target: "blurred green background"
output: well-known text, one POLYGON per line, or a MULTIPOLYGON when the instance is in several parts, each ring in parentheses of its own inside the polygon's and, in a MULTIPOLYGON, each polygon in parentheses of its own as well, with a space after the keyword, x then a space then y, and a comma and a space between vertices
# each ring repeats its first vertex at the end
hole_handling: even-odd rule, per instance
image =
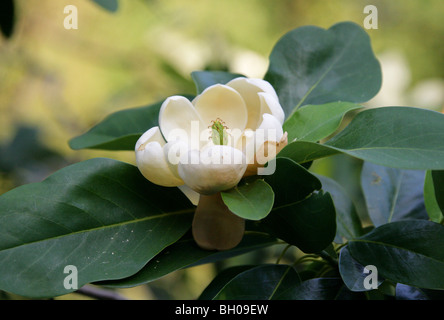
MULTIPOLYGON (((134 163, 133 152, 71 151, 67 143, 69 139, 86 131, 108 114, 121 109, 146 105, 173 94, 195 93, 190 76, 191 71, 207 69, 227 70, 261 78, 267 70, 268 56, 277 40, 288 31, 303 25, 314 25, 326 28, 340 21, 352 21, 362 26, 367 15, 363 11, 366 5, 374 5, 378 10, 378 29, 367 30, 375 52, 381 63, 384 77, 382 89, 376 97, 366 104, 370 107, 401 105, 422 107, 441 111, 444 106, 444 2, 440 0, 394 0, 390 1, 340 0, 223 0, 146 0, 118 1, 118 7, 107 10, 106 5, 115 2, 108 0, 15 0, 14 24, 10 37, 0 36, 0 194, 22 184, 41 180, 54 171, 71 163, 94 157, 103 156, 134 163), (65 5, 75 5, 78 10, 78 29, 64 29, 65 5)), ((136 299, 195 299, 220 268, 257 259, 275 261, 283 248, 277 246, 259 254, 255 253, 215 265, 197 267, 175 273, 149 285, 122 291, 125 296, 136 299)), ((339 156, 321 161, 314 166, 314 170, 332 177, 345 186, 356 200, 358 209, 365 212, 355 180, 359 174, 360 162, 339 156)), ((298 254, 290 250, 287 255, 298 254)))

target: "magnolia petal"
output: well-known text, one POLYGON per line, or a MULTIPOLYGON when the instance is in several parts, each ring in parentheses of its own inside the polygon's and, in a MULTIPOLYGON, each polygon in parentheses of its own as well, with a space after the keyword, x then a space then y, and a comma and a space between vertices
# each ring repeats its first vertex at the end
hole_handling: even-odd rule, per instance
POLYGON ((153 127, 143 134, 136 143, 136 160, 137 166, 144 177, 153 183, 163 186, 169 187, 182 185, 184 182, 177 176, 172 171, 164 153, 163 147, 165 143, 160 132, 159 127, 153 127))
POLYGON ((246 78, 240 77, 241 78, 236 78, 228 82, 227 85, 233 88, 240 93, 246 104, 248 115, 248 120, 245 128, 256 129, 259 124, 261 115, 261 102, 258 93, 263 91, 260 87, 254 84, 251 80, 246 78))
POLYGON ((246 143, 245 148, 245 153, 248 164, 254 163, 254 159, 257 153, 266 141, 280 141, 283 135, 283 131, 282 126, 280 122, 277 118, 270 114, 262 114, 262 121, 260 125, 254 133, 253 138, 251 136, 243 141, 246 143))
POLYGON ((158 142, 162 147, 166 143, 162 136, 162 135, 158 126, 155 126, 146 131, 145 133, 141 135, 137 142, 136 141, 135 149, 136 153, 140 148, 142 150, 145 146, 147 144, 151 142, 158 142))
POLYGON ((280 122, 275 116, 267 113, 266 113, 262 115, 262 121, 260 125, 255 132, 257 137, 263 132, 263 135, 264 141, 267 140, 279 141, 282 138, 283 132, 282 124, 280 122))
POLYGON ((247 123, 247 111, 245 103, 240 94, 232 88, 225 85, 217 84, 207 88, 198 96, 197 96, 193 102, 196 110, 199 114, 204 123, 208 126, 218 118, 222 120, 229 129, 244 130, 247 123))
POLYGON ((262 79, 254 78, 250 78, 249 81, 252 84, 258 87, 264 92, 270 95, 277 101, 279 101, 278 95, 272 85, 268 82, 262 79))
POLYGON ((223 202, 220 193, 217 193, 213 195, 201 195, 199 202, 194 215, 192 226, 192 231, 193 237, 196 242, 202 249, 209 250, 226 250, 231 249, 239 244, 243 237, 245 229, 245 220, 232 213, 223 202))
POLYGON ((187 157, 182 158, 178 167, 178 172, 185 184, 198 193, 206 195, 210 195, 236 186, 242 177, 246 169, 247 165, 244 155, 241 151, 231 147, 222 145, 215 145, 205 149, 200 152, 196 150, 190 150, 187 157))
POLYGON ((258 93, 260 101, 261 109, 261 114, 267 114, 267 113, 272 115, 279 121, 281 126, 282 126, 285 120, 285 114, 279 102, 276 98, 273 97, 273 95, 266 93, 258 93))
POLYGON ((185 185, 181 185, 183 186, 178 186, 178 187, 183 194, 188 198, 193 205, 197 206, 199 202, 200 194, 196 192, 187 186, 185 185))
POLYGON ((190 148, 199 149, 200 147, 200 131, 207 127, 202 121, 198 113, 190 101, 184 97, 180 96, 173 96, 166 99, 161 106, 159 113, 159 125, 163 135, 167 141, 172 141, 181 140, 187 142, 190 146, 190 148))
POLYGON ((261 175, 266 175, 273 174, 275 168, 268 168, 264 169, 264 165, 271 160, 275 158, 278 153, 288 144, 288 135, 286 131, 282 136, 279 142, 275 141, 265 141, 257 150, 254 156, 254 160, 252 162, 248 162, 248 166, 246 172, 245 170, 244 176, 261 175))
POLYGON ((179 180, 181 178, 180 177, 178 173, 178 165, 180 161, 180 160, 184 155, 188 154, 189 148, 189 144, 183 141, 179 140, 177 141, 173 141, 166 143, 163 147, 163 151, 171 171, 179 180))

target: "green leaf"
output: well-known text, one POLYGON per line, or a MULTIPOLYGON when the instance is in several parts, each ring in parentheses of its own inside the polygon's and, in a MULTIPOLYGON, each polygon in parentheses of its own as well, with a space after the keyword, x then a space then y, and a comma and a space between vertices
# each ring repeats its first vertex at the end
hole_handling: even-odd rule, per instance
POLYGON ((353 258, 363 265, 374 265, 381 276, 388 280, 422 288, 435 289, 444 289, 444 226, 425 220, 404 220, 390 223, 379 226, 363 237, 349 241, 348 247, 353 258))
POLYGON ((69 143, 70 147, 75 150, 88 148, 91 149, 118 150, 129 150, 133 151, 136 143, 140 136, 150 128, 158 125, 158 116, 159 110, 163 101, 161 101, 147 106, 134 108, 126 109, 112 113, 85 133, 70 140, 69 143))
POLYGON ((336 232, 336 225, 335 208, 330 194, 320 192, 312 195, 306 199, 295 203, 291 203, 273 208, 272 213, 267 216, 261 223, 268 232, 292 245, 296 246, 305 253, 319 252, 326 248, 334 239, 336 232))
POLYGON ((252 182, 245 182, 227 191, 220 193, 225 204, 230 210, 232 212, 242 218, 252 220, 259 220, 265 218, 272 209, 274 201, 274 193, 271 187, 263 179, 258 179, 252 182))
POLYGON ((204 290, 199 297, 198 300, 213 300, 224 287, 225 285, 238 275, 243 272, 257 266, 253 265, 239 265, 241 266, 236 266, 225 269, 218 273, 217 275, 211 282, 204 290))
POLYGON ((375 226, 379 226, 383 224, 405 219, 429 219, 425 208, 423 190, 425 172, 417 170, 405 170, 381 166, 364 161, 361 174, 361 185, 367 206, 367 210, 372 221, 375 226))
MULTIPOLYGON (((362 265, 355 260, 354 260, 349 251, 347 246, 342 248, 340 253, 339 260, 339 271, 342 279, 349 290, 356 292, 368 291, 372 289, 365 288, 364 284, 365 278, 370 275, 369 271, 365 272, 365 266, 362 265)), ((378 286, 384 281, 379 277, 378 277, 378 286)))
POLYGON ((396 299, 399 300, 444 300, 444 290, 437 290, 423 289, 397 283, 396 288, 396 299))
POLYGON ((208 87, 215 84, 225 84, 231 80, 235 78, 242 77, 246 77, 240 74, 221 71, 195 71, 190 74, 196 86, 197 94, 201 93, 208 87))
POLYGON ((343 188, 337 182, 330 178, 319 175, 314 175, 322 182, 322 190, 329 193, 333 200, 336 212, 336 218, 337 232, 334 241, 337 243, 343 243, 345 239, 352 239, 361 236, 363 233, 362 225, 353 203, 351 199, 343 188))
POLYGON ((433 111, 411 107, 385 107, 365 110, 356 115, 346 128, 324 144, 320 144, 311 142, 297 141, 290 143, 279 153, 277 157, 286 157, 300 163, 307 162, 339 153, 344 153, 357 158, 377 164, 390 167, 396 167, 401 169, 424 170, 430 169, 439 170, 444 169, 444 130, 444 114, 433 111))
POLYGON ((64 288, 64 268, 68 265, 74 265, 78 271, 78 288, 89 282, 127 277, 137 272, 149 261, 166 247, 175 242, 190 229, 192 217, 195 208, 179 189, 160 187, 151 183, 143 177, 135 166, 114 160, 97 158, 71 165, 55 173, 42 182, 22 186, 0 196, 0 289, 27 297, 50 297, 69 293, 75 288, 64 288))
POLYGON ((290 143, 285 147, 277 154, 277 158, 287 158, 291 159, 296 162, 302 164, 311 162, 311 161, 330 156, 346 151, 342 150, 338 150, 327 145, 313 142, 299 141, 295 141, 290 143))
POLYGON ((330 195, 321 193, 311 194, 316 190, 320 190, 322 186, 318 178, 312 174, 306 169, 290 159, 284 158, 278 158, 276 161, 276 169, 274 174, 265 177, 265 181, 270 184, 275 194, 275 200, 273 210, 265 219, 261 220, 261 225, 269 232, 273 235, 291 244, 295 245, 305 252, 318 252, 325 248, 333 239, 336 233, 335 210, 333 202, 330 195))
POLYGON ((160 278, 170 273, 178 270, 196 265, 218 261, 278 243, 276 239, 264 233, 255 232, 247 230, 240 244, 234 248, 226 251, 216 251, 204 250, 198 247, 191 235, 188 234, 178 241, 165 249, 148 262, 139 272, 130 277, 123 279, 103 282, 99 284, 111 287, 131 287, 136 286, 150 282, 160 278))
POLYGON ((428 170, 426 172, 424 186, 424 200, 427 213, 431 221, 438 223, 441 223, 444 219, 443 214, 438 203, 435 191, 434 180, 432 176, 432 171, 428 170))
POLYGON ((359 103, 367 101, 377 94, 382 82, 381 68, 372 51, 369 37, 359 25, 349 22, 343 22, 334 25, 327 30, 313 26, 304 26, 291 31, 282 37, 271 51, 269 68, 265 76, 265 80, 269 81, 277 91, 282 106, 288 117, 294 109, 307 104, 322 104, 334 101, 347 101, 359 103))
POLYGON ((444 170, 440 170, 442 171, 432 171, 432 175, 434 187, 435 192, 436 200, 440 208, 441 212, 444 212, 444 170))
POLYGON ((299 276, 293 267, 286 265, 274 264, 272 265, 261 265, 251 268, 247 267, 244 271, 238 267, 234 270, 230 270, 230 274, 226 273, 222 274, 223 279, 216 277, 203 292, 206 299, 211 298, 209 291, 213 295, 212 299, 217 300, 270 300, 277 296, 282 292, 293 286, 300 284, 299 276), (224 285, 222 280, 228 280, 224 285), (238 270, 242 272, 237 273, 238 270))
POLYGON ((311 173, 306 169, 292 160, 287 158, 278 158, 276 161, 276 167, 275 172, 271 175, 265 176, 265 181, 273 188, 275 195, 274 206, 285 206, 302 200, 312 193, 315 190, 321 190, 322 185, 318 178, 311 173))
POLYGON ((288 131, 288 141, 299 140, 315 142, 327 137, 335 132, 339 127, 346 113, 350 111, 362 108, 362 106, 348 102, 334 102, 321 105, 306 105, 295 111, 285 122, 283 126, 284 132, 288 131))
POLYGON ((103 8, 110 12, 116 12, 118 9, 118 1, 116 0, 91 0, 103 8))
POLYGON ((349 292, 340 278, 314 278, 303 281, 300 285, 289 288, 276 297, 276 299, 285 300, 343 300, 362 299, 362 294, 349 292))

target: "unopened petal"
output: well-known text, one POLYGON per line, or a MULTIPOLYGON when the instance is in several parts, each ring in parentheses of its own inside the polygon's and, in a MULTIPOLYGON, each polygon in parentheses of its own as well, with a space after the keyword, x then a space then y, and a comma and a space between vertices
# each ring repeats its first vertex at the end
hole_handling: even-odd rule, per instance
POLYGON ((185 184, 195 191, 201 194, 208 195, 232 188, 238 184, 246 169, 247 165, 244 154, 241 151, 231 147, 222 145, 216 145, 207 148, 201 152, 195 150, 191 150, 186 159, 181 159, 178 168, 178 172, 185 184))

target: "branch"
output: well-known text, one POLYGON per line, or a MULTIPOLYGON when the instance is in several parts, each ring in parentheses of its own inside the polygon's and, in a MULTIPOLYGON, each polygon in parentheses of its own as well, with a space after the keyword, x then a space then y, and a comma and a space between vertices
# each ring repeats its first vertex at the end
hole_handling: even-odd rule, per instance
POLYGON ((100 300, 128 300, 127 298, 115 292, 115 291, 103 289, 99 287, 88 285, 86 285, 76 291, 75 292, 86 296, 100 300))

